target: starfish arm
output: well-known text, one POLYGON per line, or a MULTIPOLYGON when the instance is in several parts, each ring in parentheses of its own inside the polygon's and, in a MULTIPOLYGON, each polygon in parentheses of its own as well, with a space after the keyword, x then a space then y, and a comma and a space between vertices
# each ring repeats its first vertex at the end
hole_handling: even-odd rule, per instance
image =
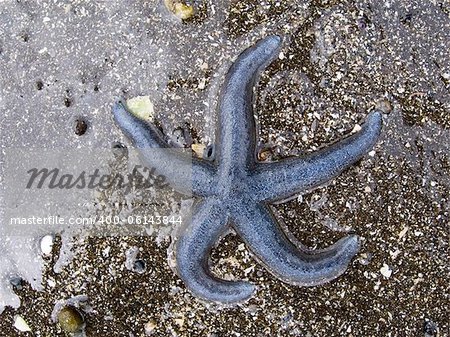
POLYGON ((325 283, 344 273, 350 261, 359 249, 359 240, 357 236, 347 236, 324 250, 310 250, 302 246, 297 246, 292 243, 276 222, 270 210, 263 203, 255 207, 242 209, 233 220, 235 229, 253 253, 273 275, 288 283, 303 286, 313 286, 325 283))
POLYGON ((194 295, 207 301, 225 303, 235 303, 242 302, 251 297, 254 291, 254 286, 249 283, 240 281, 229 281, 220 279, 212 275, 208 266, 208 258, 212 247, 219 239, 222 234, 228 229, 227 220, 227 216, 217 201, 204 201, 193 214, 191 223, 187 227, 180 230, 175 246, 175 251, 177 270, 179 276, 184 282, 186 286, 194 295))
POLYGON ((227 176, 231 170, 239 170, 254 165, 255 153, 255 124, 252 107, 253 103, 253 87, 257 77, 262 69, 270 63, 276 56, 280 48, 281 40, 280 36, 269 36, 257 42, 257 43, 240 54, 227 73, 221 92, 219 99, 219 108, 220 112, 219 129, 220 131, 216 141, 217 145, 218 158, 221 164, 220 172, 227 176))
POLYGON ((161 134, 154 125, 146 123, 142 120, 127 111, 122 103, 118 101, 113 108, 113 114, 116 122, 127 136, 139 150, 145 164, 150 167, 155 168, 158 173, 162 174, 167 178, 171 185, 181 192, 188 194, 192 193, 196 195, 203 196, 211 195, 214 190, 214 168, 207 163, 170 147, 163 139, 161 134))
POLYGON ((270 200, 283 199, 301 191, 314 188, 333 178, 363 157, 375 144, 380 134, 382 126, 382 115, 378 110, 369 115, 366 121, 359 132, 323 149, 301 158, 290 158, 276 162, 267 164, 261 163, 258 164, 253 174, 253 186, 256 199, 261 200, 270 200))

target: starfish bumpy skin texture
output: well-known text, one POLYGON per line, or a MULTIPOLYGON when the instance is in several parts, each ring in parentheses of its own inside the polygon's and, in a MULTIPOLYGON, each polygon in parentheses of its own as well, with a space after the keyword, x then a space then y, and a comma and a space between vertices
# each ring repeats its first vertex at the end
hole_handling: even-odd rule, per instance
POLYGON ((205 300, 223 303, 235 303, 244 301, 252 296, 255 289, 254 285, 241 281, 229 281, 218 278, 211 273, 208 264, 210 251, 216 242, 232 227, 259 261, 274 275, 287 283, 304 286, 312 286, 322 284, 341 275, 359 249, 359 238, 355 235, 348 235, 324 250, 311 250, 291 242, 283 231, 269 208, 268 204, 306 190, 310 190, 328 181, 359 160, 375 145, 382 128, 382 114, 376 111, 369 114, 360 132, 312 154, 302 157, 292 158, 270 163, 257 162, 255 153, 256 131, 252 108, 253 100, 253 87, 260 72, 277 56, 281 43, 280 36, 268 36, 241 53, 228 71, 220 96, 215 162, 209 162, 194 158, 186 158, 167 150, 157 158, 145 154, 146 149, 168 147, 158 130, 152 125, 145 123, 128 112, 120 102, 114 106, 113 111, 116 122, 143 154, 143 160, 165 174, 174 187, 186 192, 191 187, 192 193, 200 199, 193 212, 191 221, 181 230, 175 243, 175 253, 177 273, 194 295, 205 300), (189 182, 181 172, 187 171, 190 164, 192 175, 189 182))

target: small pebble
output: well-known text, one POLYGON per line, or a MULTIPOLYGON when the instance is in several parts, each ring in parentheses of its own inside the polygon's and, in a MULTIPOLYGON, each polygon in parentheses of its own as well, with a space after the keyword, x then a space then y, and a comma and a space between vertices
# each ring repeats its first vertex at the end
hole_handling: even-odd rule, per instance
POLYGON ((356 124, 353 129, 352 132, 355 133, 361 131, 361 126, 358 124, 356 124))
POLYGON ((174 146, 179 147, 184 147, 184 146, 188 145, 190 138, 189 131, 183 128, 180 127, 175 129, 172 133, 171 142, 174 146))
POLYGON ((400 232, 398 235, 398 239, 400 240, 404 237, 407 232, 409 228, 408 226, 405 226, 400 232))
POLYGON ((385 114, 389 114, 392 110, 392 106, 389 100, 385 99, 382 99, 378 101, 375 106, 377 110, 378 110, 385 114))
POLYGON ((359 261, 362 265, 369 265, 373 257, 373 254, 369 253, 363 253, 360 258, 359 261))
POLYGON ((268 161, 272 158, 273 154, 271 148, 262 148, 257 154, 258 160, 261 161, 268 161))
POLYGON ((58 322, 62 329, 66 332, 72 333, 81 331, 84 324, 84 320, 83 316, 77 308, 70 306, 65 306, 58 314, 58 322))
POLYGON ((114 142, 112 145, 112 151, 115 157, 120 158, 126 157, 128 153, 128 151, 127 147, 123 144, 119 142, 114 142))
POLYGON ((144 329, 147 336, 152 335, 155 330, 157 325, 155 321, 153 320, 151 320, 145 324, 144 329))
POLYGON ((75 124, 74 129, 75 129, 75 133, 77 136, 81 136, 85 134, 87 130, 88 126, 87 122, 82 118, 80 117, 75 120, 75 124))
POLYGON ((136 260, 134 263, 133 267, 133 271, 134 271, 140 274, 144 273, 146 269, 146 265, 144 261, 142 260, 136 260))
POLYGON ((10 283, 14 288, 18 290, 22 289, 22 278, 20 277, 14 277, 10 279, 10 283))
POLYGON ((438 331, 437 324, 432 321, 428 319, 426 319, 424 323, 423 329, 425 336, 426 337, 433 337, 437 335, 438 331))

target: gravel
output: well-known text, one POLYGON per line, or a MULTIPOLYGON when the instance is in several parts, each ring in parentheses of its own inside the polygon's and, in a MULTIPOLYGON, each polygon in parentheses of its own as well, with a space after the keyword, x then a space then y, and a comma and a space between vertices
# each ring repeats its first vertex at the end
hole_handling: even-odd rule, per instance
MULTIPOLYGON (((337 140, 357 129, 370 109, 378 108, 384 112, 384 131, 375 149, 356 165, 325 186, 273 207, 277 215, 302 243, 315 248, 324 247, 351 230, 364 238, 361 252, 343 276, 321 287, 300 288, 278 281, 256 263, 241 240, 231 232, 212 252, 213 271, 225 278, 246 278, 258 285, 257 295, 245 304, 229 308, 204 304, 190 295, 170 267, 167 255, 171 228, 163 228, 146 237, 79 237, 74 240, 76 255, 58 274, 53 269, 62 240, 56 236, 52 255, 44 255, 43 291, 34 291, 26 281, 15 288, 23 304, 17 309, 7 308, 0 316, 0 336, 66 336, 51 317, 56 304, 77 296, 87 296, 85 335, 91 336, 449 336, 449 294, 450 126, 449 67, 450 5, 448 1, 385 0, 237 1, 193 1, 197 15, 182 22, 166 9, 163 1, 124 0, 112 1, 42 1, 8 0, 0 3, 0 82, 1 148, 15 147, 58 148, 101 147, 109 148, 116 144, 131 146, 113 122, 109 109, 118 97, 149 96, 154 107, 154 121, 169 138, 177 129, 189 134, 189 143, 209 145, 214 141, 217 95, 226 69, 239 52, 267 34, 276 33, 284 37, 282 54, 263 74, 257 87, 256 112, 260 128, 259 139, 264 161, 310 152, 337 140), (126 267, 127 253, 132 248, 146 267, 140 274, 126 267), (20 333, 13 325, 18 314, 33 332, 20 333)), ((146 207, 133 210, 142 215, 146 207)), ((182 197, 174 197, 179 206, 182 197)))

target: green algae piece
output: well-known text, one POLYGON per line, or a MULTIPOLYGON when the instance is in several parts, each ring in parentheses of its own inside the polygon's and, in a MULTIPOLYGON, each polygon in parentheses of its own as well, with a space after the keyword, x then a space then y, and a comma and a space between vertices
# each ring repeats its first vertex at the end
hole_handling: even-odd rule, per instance
POLYGON ((191 5, 182 2, 178 0, 166 0, 164 1, 166 6, 174 15, 180 19, 185 20, 191 18, 195 13, 194 7, 191 5))
POLYGON ((153 120, 154 112, 154 107, 152 102, 151 101, 149 96, 138 96, 127 100, 126 103, 128 109, 131 113, 137 117, 142 119, 151 121, 153 120))

